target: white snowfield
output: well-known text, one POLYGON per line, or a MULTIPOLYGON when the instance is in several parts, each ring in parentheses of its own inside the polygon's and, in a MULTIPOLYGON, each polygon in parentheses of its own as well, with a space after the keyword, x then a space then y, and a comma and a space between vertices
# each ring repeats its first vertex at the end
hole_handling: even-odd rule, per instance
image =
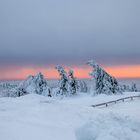
POLYGON ((126 93, 123 95, 114 95, 110 96, 104 95, 93 96, 82 93, 74 97, 70 97, 62 99, 52 98, 42 96, 35 94, 30 94, 25 96, 14 98, 0 98, 0 140, 140 140, 140 99, 136 99, 132 101, 121 102, 117 104, 113 104, 108 107, 101 107, 95 108, 91 107, 91 105, 120 98, 132 95, 139 95, 139 92, 135 93, 126 93))

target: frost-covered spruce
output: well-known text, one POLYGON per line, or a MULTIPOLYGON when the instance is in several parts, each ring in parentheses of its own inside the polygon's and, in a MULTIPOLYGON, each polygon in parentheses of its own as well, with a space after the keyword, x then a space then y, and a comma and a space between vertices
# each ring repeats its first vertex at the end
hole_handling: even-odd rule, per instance
POLYGON ((82 80, 78 80, 77 90, 80 92, 85 92, 85 94, 88 90, 88 88, 86 82, 82 80))
POLYGON ((122 92, 131 92, 131 87, 128 85, 120 85, 120 88, 122 92))
POLYGON ((70 70, 69 73, 69 89, 71 94, 75 94, 77 91, 77 81, 75 77, 74 78, 73 70, 70 70))
POLYGON ((0 89, 10 89, 18 87, 17 86, 16 84, 13 84, 5 82, 3 83, 2 81, 0 84, 0 89))
POLYGON ((28 77, 25 81, 21 83, 17 90, 18 95, 22 95, 32 93, 40 94, 44 95, 48 96, 46 95, 50 94, 49 92, 50 90, 48 86, 47 85, 46 79, 45 81, 43 74, 41 73, 36 74, 38 75, 32 76, 33 75, 28 76, 28 77))
POLYGON ((16 96, 20 97, 21 96, 28 94, 26 90, 24 88, 20 87, 19 87, 16 92, 16 96))
POLYGON ((69 93, 69 85, 68 81, 69 83, 68 77, 66 72, 62 66, 57 66, 55 67, 59 73, 60 77, 59 84, 59 89, 58 94, 63 95, 68 95, 69 93))
POLYGON ((42 73, 38 73, 34 78, 35 88, 36 93, 38 94, 42 94, 43 93, 43 89, 44 91, 47 86, 47 83, 45 79, 44 78, 43 74, 42 73))
POLYGON ((132 85, 120 85, 122 93, 123 92, 137 92, 138 90, 135 83, 132 83, 132 85))
POLYGON ((133 83, 131 89, 132 92, 137 92, 138 91, 135 83, 133 83))
POLYGON ((91 66, 93 69, 93 71, 89 74, 91 75, 94 80, 95 78, 95 88, 96 94, 102 94, 100 93, 108 94, 112 94, 121 93, 121 91, 119 87, 118 83, 116 79, 110 75, 96 63, 95 62, 91 60, 90 62, 89 60, 87 64, 91 66))

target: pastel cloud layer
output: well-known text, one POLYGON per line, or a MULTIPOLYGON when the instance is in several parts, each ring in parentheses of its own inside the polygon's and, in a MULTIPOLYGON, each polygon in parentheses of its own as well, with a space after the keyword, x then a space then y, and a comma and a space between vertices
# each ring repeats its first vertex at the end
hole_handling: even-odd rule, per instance
MULTIPOLYGON (((42 72, 44 74, 45 78, 54 79, 59 78, 59 76, 57 70, 53 69, 55 68, 51 66, 47 67, 31 67, 27 66, 29 67, 9 67, 2 69, 0 69, 0 79, 6 80, 13 79, 25 79, 28 75, 32 74, 33 75, 39 72, 42 72)), ((140 78, 140 65, 124 65, 122 66, 105 66, 104 69, 110 74, 118 78, 140 78)), ((91 68, 86 66, 81 67, 76 66, 66 67, 65 66, 67 72, 70 68, 74 70, 74 73, 77 78, 90 78, 89 73, 91 70, 91 68)))

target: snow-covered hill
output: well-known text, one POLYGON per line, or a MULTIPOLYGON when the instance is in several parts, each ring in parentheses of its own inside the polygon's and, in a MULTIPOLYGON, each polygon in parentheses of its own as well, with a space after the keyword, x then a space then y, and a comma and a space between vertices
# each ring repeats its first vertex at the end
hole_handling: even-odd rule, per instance
POLYGON ((140 94, 140 93, 130 93, 126 93, 123 95, 113 95, 109 96, 105 95, 99 95, 94 97, 90 95, 80 94, 77 96, 60 99, 56 98, 51 98, 42 96, 35 94, 31 94, 27 95, 17 98, 0 98, 0 139, 3 140, 139 140, 140 138, 140 98, 133 101, 128 101, 123 103, 119 103, 114 105, 110 105, 108 108, 104 107, 100 108, 95 108, 91 107, 91 105, 120 98, 121 97, 140 94))

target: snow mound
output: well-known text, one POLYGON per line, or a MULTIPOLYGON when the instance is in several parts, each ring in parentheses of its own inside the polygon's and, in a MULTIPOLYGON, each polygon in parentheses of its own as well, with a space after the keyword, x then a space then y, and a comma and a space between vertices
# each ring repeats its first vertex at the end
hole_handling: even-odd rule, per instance
POLYGON ((79 127, 76 131, 76 136, 77 140, 139 140, 140 136, 140 121, 138 121, 135 119, 127 116, 123 116, 115 113, 111 113, 111 112, 107 114, 100 114, 96 115, 89 120, 85 125, 80 128, 79 127))

